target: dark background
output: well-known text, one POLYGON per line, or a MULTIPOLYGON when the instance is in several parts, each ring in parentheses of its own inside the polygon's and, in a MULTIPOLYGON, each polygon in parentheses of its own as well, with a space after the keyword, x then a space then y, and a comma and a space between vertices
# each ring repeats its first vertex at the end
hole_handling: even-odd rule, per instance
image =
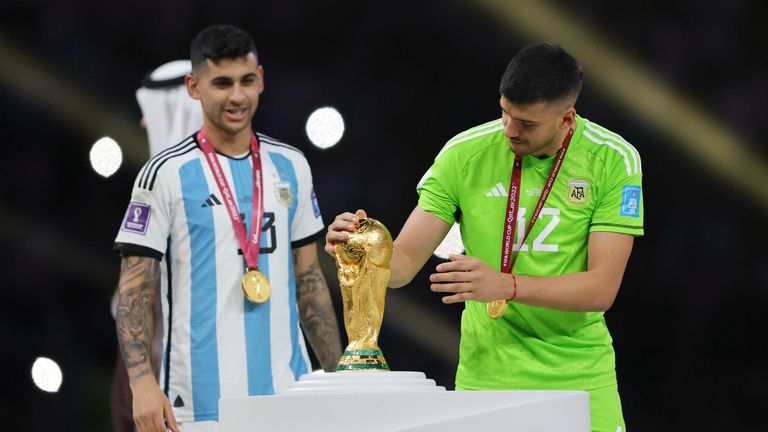
MULTIPOLYGON (((506 64, 520 48, 543 37, 509 24, 478 2, 453 0, 391 1, 133 1, 125 2, 0 0, 0 116, 4 143, 0 160, 0 250, 2 299, 0 303, 0 410, 3 430, 109 431, 109 386, 117 345, 108 305, 118 278, 119 258, 110 251, 136 175, 148 152, 134 93, 145 73, 168 60, 187 57, 189 40, 204 26, 227 21, 253 33, 266 74, 266 89, 254 120, 255 128, 301 148, 309 159, 326 223, 342 211, 364 208, 396 234, 416 202, 415 186, 445 141, 456 133, 499 116, 497 84, 506 64), (305 119, 317 106, 334 105, 344 116, 347 129, 341 142, 329 151, 313 148, 304 134, 305 119), (117 138, 127 157, 116 175, 104 179, 93 172, 87 156, 93 142, 104 134, 117 138), (51 357, 61 365, 64 379, 59 393, 45 393, 33 385, 29 369, 37 356, 51 357)), ((618 298, 606 317, 614 338, 619 382, 626 421, 631 430, 761 430, 768 377, 762 351, 767 327, 763 315, 768 299, 765 203, 750 189, 698 162, 697 150, 727 145, 719 140, 704 140, 686 148, 656 125, 622 104, 596 80, 591 58, 579 58, 585 69, 585 88, 577 107, 580 114, 621 134, 638 149, 643 159, 646 236, 637 240, 618 298)), ((597 31, 596 43, 608 43, 616 56, 626 56, 708 116, 708 125, 726 128, 765 173, 768 133, 768 8, 764 1, 700 1, 628 2, 576 0, 547 2, 574 24, 597 31)), ((380 344, 394 370, 419 370, 452 390, 461 306, 445 306, 428 288, 427 276, 438 260, 434 258, 407 288, 390 292, 380 344)), ((340 304, 332 261, 322 258, 340 317, 340 304)), ((528 1, 507 1, 509 9, 525 8, 528 1)), ((575 41, 552 39, 570 51, 575 41)), ((696 128, 694 119, 680 123, 680 128, 696 128)))

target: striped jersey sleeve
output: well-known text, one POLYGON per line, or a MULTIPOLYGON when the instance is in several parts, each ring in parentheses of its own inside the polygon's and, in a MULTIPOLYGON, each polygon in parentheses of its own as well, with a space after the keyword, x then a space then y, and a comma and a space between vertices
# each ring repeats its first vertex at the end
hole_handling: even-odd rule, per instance
POLYGON ((115 241, 115 249, 123 255, 135 255, 150 256, 161 260, 166 251, 168 238, 171 227, 172 207, 170 202, 169 183, 157 179, 161 176, 162 168, 169 160, 193 151, 197 146, 192 135, 180 143, 165 150, 149 160, 140 171, 135 181, 130 201, 115 241))

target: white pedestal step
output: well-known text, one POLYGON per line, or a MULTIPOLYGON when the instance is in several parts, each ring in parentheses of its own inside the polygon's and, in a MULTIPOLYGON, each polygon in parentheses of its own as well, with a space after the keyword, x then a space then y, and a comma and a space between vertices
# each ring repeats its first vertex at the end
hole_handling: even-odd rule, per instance
POLYGON ((297 382, 277 393, 279 395, 309 395, 332 394, 381 393, 408 393, 445 392, 445 387, 437 386, 434 380, 426 378, 425 374, 421 372, 414 372, 392 371, 388 372, 374 371, 346 371, 342 372, 304 374, 297 382))

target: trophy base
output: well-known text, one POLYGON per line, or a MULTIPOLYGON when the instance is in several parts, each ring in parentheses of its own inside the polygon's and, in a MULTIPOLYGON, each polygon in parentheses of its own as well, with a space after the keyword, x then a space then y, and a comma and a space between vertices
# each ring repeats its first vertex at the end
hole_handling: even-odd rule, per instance
POLYGON ((336 371, 389 371, 389 368, 381 350, 345 350, 336 367, 336 371))

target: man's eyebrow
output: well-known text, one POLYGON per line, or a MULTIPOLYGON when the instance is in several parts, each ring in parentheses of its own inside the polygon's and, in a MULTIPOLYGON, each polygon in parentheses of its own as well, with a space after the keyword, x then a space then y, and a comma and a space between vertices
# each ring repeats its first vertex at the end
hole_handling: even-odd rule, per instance
POLYGON ((251 73, 246 74, 238 78, 234 78, 230 76, 223 75, 214 77, 211 81, 220 82, 224 81, 226 82, 230 82, 236 80, 251 79, 256 78, 259 76, 255 73, 251 72, 251 73))
POLYGON ((513 119, 524 123, 529 123, 538 124, 538 121, 534 120, 517 117, 511 116, 512 115, 508 112, 506 110, 503 106, 500 106, 502 112, 508 115, 513 119))

